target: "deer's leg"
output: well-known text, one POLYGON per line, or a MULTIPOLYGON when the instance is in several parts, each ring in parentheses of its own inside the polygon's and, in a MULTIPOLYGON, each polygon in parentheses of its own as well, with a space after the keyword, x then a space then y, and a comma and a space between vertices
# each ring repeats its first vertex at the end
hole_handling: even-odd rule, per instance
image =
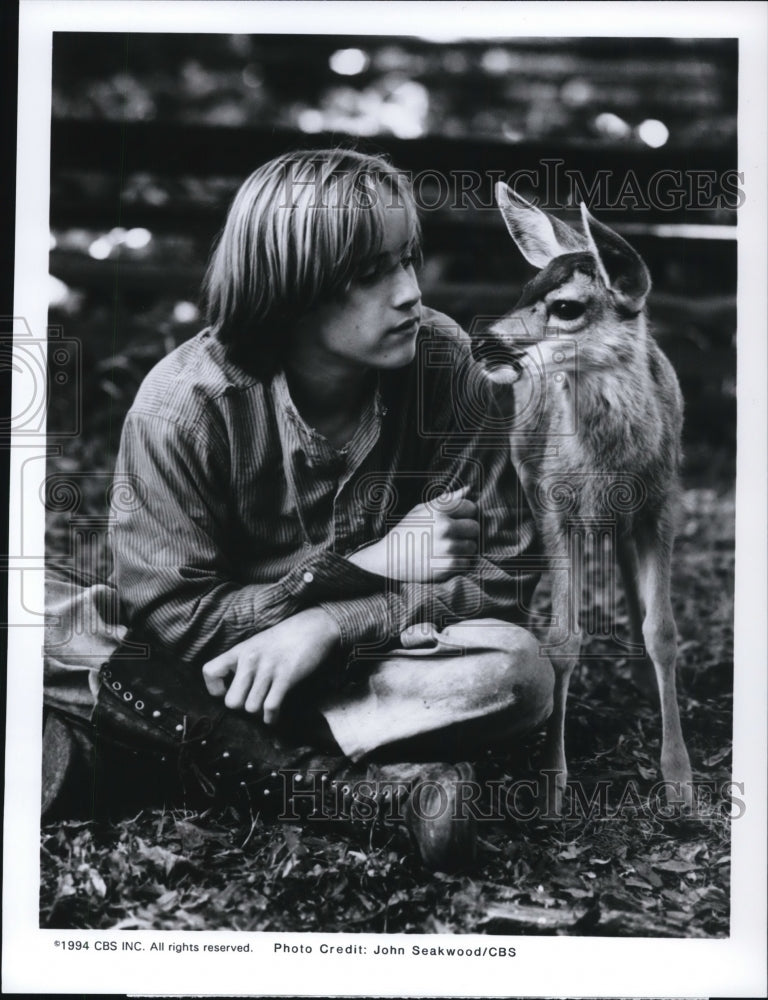
POLYGON ((646 611, 643 627, 643 634, 647 650, 654 666, 660 695, 662 723, 661 773, 665 781, 680 785, 679 799, 676 788, 667 788, 667 798, 670 803, 681 801, 689 808, 693 808, 693 788, 691 767, 681 728, 676 688, 675 674, 677 635, 670 596, 671 558, 673 537, 671 512, 663 512, 652 532, 642 533, 638 538, 638 580, 646 611))
MULTIPOLYGON (((634 539, 628 535, 620 535, 617 540, 616 553, 623 584, 629 619, 631 643, 643 647, 643 615, 638 588, 638 558, 637 549, 634 539)), ((652 696, 653 688, 650 658, 644 650, 642 657, 633 657, 631 661, 631 675, 636 686, 647 695, 652 696)))
MULTIPOLYGON (((546 816, 559 816, 562 811, 562 803, 567 781, 567 766, 564 746, 566 706, 570 678, 579 656, 581 637, 578 625, 581 595, 581 575, 583 563, 580 552, 569 552, 564 540, 557 547, 547 544, 552 578, 552 609, 555 621, 550 633, 549 642, 545 649, 551 660, 555 674, 552 714, 548 722, 542 765, 545 792, 543 804, 546 816)), ((549 543, 554 540, 551 536, 545 540, 549 543)))
POLYGON ((643 634, 642 630, 643 616, 637 584, 638 564, 637 549, 634 540, 628 536, 620 536, 617 542, 617 558, 625 591, 632 643, 643 644, 643 634))

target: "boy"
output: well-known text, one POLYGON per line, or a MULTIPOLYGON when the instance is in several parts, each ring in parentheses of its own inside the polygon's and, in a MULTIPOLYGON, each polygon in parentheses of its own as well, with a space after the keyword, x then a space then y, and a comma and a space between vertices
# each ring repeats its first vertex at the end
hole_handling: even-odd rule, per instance
POLYGON ((237 193, 205 279, 209 327, 163 360, 146 379, 125 422, 116 472, 141 482, 142 503, 115 515, 112 534, 117 592, 132 634, 146 640, 154 654, 142 666, 115 658, 103 678, 93 721, 109 739, 162 741, 212 794, 239 784, 257 805, 281 791, 283 809, 301 782, 322 770, 333 787, 376 800, 383 784, 396 782, 398 808, 427 866, 457 868, 474 857, 473 817, 458 807, 475 775, 463 759, 542 722, 551 711, 552 669, 531 635, 518 625, 536 581, 524 558, 533 554, 534 528, 508 457, 503 423, 489 415, 491 402, 463 335, 444 318, 422 307, 415 269, 421 241, 415 205, 405 177, 384 161, 345 149, 286 154, 256 170, 237 193))

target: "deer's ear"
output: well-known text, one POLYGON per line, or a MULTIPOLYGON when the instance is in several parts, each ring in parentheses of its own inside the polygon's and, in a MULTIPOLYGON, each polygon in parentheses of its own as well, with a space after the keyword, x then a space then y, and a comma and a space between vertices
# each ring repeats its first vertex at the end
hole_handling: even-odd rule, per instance
POLYGON ((545 213, 519 195, 504 183, 498 183, 495 187, 496 198, 503 218, 510 234, 527 261, 537 268, 543 268, 554 259, 566 253, 587 249, 587 243, 583 236, 561 221, 545 213))
POLYGON ((581 209, 583 226, 589 249, 594 258, 601 276, 607 287, 624 307, 633 312, 639 312, 643 307, 651 286, 650 274, 643 260, 627 242, 610 228, 594 218, 582 202, 581 209))

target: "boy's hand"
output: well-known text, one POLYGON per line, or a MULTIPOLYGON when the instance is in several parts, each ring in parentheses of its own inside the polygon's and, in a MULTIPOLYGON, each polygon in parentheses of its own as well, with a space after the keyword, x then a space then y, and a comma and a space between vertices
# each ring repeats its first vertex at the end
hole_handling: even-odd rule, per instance
POLYGON ((466 560, 477 553, 479 530, 476 504, 467 498, 468 487, 465 486, 415 507, 383 538, 349 556, 349 561, 370 572, 392 579, 411 582, 436 582, 453 576, 466 567, 466 560))
POLYGON ((263 711, 264 723, 271 724, 277 721, 282 703, 287 693, 302 680, 316 671, 335 649, 340 639, 338 628, 332 618, 321 608, 312 608, 301 612, 245 640, 203 666, 202 671, 208 692, 215 697, 224 697, 224 704, 231 709, 240 709, 255 714, 263 711), (227 679, 232 673, 234 678, 228 686, 227 679))

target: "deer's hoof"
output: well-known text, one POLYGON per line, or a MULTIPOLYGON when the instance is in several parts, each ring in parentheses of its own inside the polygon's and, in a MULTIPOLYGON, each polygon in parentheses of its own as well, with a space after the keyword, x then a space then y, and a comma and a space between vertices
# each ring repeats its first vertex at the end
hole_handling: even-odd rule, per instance
POLYGON ((695 812, 696 802, 695 787, 691 773, 688 771, 673 777, 668 774, 664 774, 664 798, 667 806, 684 814, 689 814, 695 812))

